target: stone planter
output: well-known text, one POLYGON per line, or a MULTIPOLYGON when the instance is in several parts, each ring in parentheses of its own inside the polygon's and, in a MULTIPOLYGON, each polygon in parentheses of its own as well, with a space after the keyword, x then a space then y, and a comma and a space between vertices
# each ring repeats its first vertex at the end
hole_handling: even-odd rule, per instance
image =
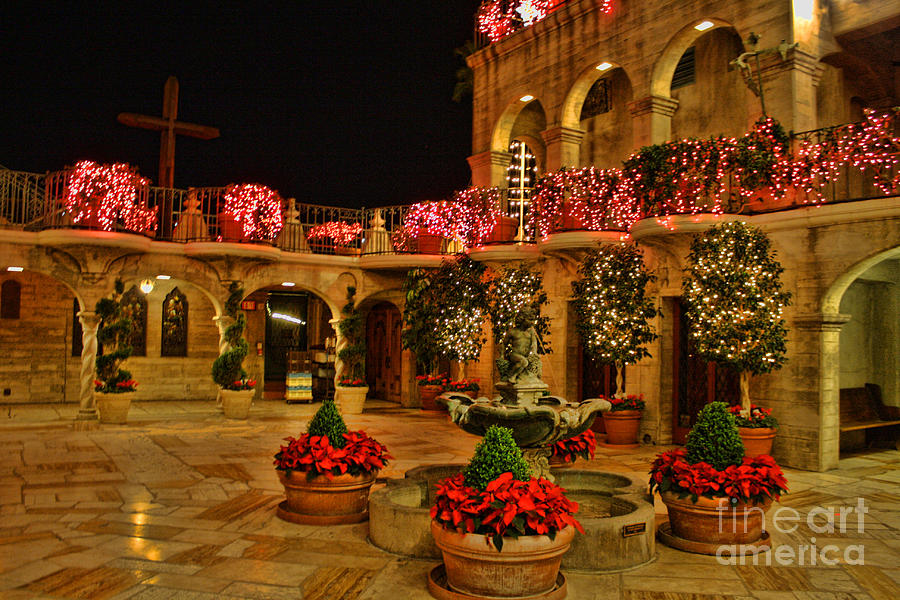
POLYGON ((504 538, 502 552, 497 551, 490 541, 490 537, 482 534, 464 534, 449 530, 432 520, 431 531, 437 547, 441 550, 448 584, 453 591, 477 597, 490 597, 509 598, 537 596, 551 592, 557 587, 557 580, 562 555, 569 549, 575 533, 574 527, 569 526, 558 532, 553 540, 547 535, 532 535, 515 538, 504 538))
POLYGON ((306 472, 278 470, 278 476, 285 490, 286 500, 279 504, 277 511, 278 517, 290 522, 319 525, 357 523, 368 519, 368 502, 369 492, 376 479, 377 471, 359 475, 346 474, 333 476, 329 479, 326 475, 318 475, 309 481, 306 472))
POLYGON ((134 392, 110 393, 95 392, 94 394, 100 423, 119 424, 123 424, 127 422, 127 417, 131 402, 132 397, 134 392))
POLYGON ((436 399, 443 391, 443 387, 436 385, 419 385, 418 387, 421 406, 421 410, 433 411, 437 411, 443 408, 437 404, 436 399))
POLYGON ((418 241, 418 254, 440 254, 443 240, 444 238, 438 235, 425 233, 420 233, 417 239, 418 241))
POLYGON ((764 454, 771 455, 773 445, 777 430, 774 428, 752 428, 738 427, 738 431, 744 445, 746 457, 754 457, 764 454))
POLYGON ((337 386, 335 396, 336 404, 343 414, 362 414, 366 398, 369 390, 368 386, 351 387, 343 386, 337 386))
MULTIPOLYGON (((708 554, 716 554, 722 546, 745 547, 763 546, 767 548, 768 534, 763 533, 764 513, 771 505, 771 499, 761 503, 731 502, 728 497, 712 498, 699 497, 695 503, 688 497, 680 500, 677 494, 670 492, 662 492, 661 497, 667 508, 669 517, 668 530, 670 537, 676 538, 676 544, 670 544, 687 551, 708 554)), ((664 542, 671 543, 665 536, 661 536, 664 542)))
POLYGON ((254 389, 244 390, 229 390, 223 389, 219 391, 222 404, 222 409, 225 417, 231 419, 247 419, 254 394, 254 389))
POLYGON ((636 446, 638 433, 642 414, 642 410, 627 410, 623 411, 607 412, 603 414, 603 419, 605 426, 607 435, 605 443, 611 446, 636 446))

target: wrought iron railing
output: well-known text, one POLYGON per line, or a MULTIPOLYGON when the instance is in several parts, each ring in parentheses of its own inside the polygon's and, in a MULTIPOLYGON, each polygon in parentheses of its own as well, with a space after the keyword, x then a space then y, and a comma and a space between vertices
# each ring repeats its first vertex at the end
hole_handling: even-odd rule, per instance
POLYGON ((45 175, 41 174, 16 171, 0 168, 0 227, 11 228, 20 228, 40 218, 45 205, 45 175))

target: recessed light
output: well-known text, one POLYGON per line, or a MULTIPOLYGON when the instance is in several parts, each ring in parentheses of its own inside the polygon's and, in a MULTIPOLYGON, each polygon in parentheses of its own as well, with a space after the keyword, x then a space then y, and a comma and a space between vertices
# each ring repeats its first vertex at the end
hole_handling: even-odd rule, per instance
POLYGON ((293 287, 295 286, 295 282, 286 281, 281 283, 281 285, 285 287, 293 287))
POLYGON ((157 275, 156 279, 161 280, 167 280, 171 279, 171 276, 167 275, 157 275))
POLYGON ((603 71, 607 70, 613 66, 611 63, 607 62, 603 62, 596 66, 596 70, 603 71))
POLYGON ((708 20, 705 20, 695 26, 694 28, 699 31, 705 31, 713 27, 714 27, 714 23, 708 20))
POLYGON ((520 101, 525 102, 529 102, 534 99, 534 96, 530 95, 525 95, 520 98, 520 101))
POLYGON ((18 266, 9 266, 8 268, 7 266, 7 271, 14 272, 20 272, 24 271, 24 267, 18 266))
POLYGON ((154 284, 152 280, 148 279, 144 279, 140 284, 139 288, 143 293, 148 294, 154 289, 154 284))

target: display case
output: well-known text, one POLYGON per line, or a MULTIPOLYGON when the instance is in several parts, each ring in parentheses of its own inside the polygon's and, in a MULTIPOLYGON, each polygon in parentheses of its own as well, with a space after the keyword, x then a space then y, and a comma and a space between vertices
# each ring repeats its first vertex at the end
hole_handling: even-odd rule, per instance
POLYGON ((286 358, 287 368, 285 387, 285 399, 288 404, 297 403, 309 403, 313 401, 313 368, 310 358, 310 353, 305 351, 289 351, 286 358))

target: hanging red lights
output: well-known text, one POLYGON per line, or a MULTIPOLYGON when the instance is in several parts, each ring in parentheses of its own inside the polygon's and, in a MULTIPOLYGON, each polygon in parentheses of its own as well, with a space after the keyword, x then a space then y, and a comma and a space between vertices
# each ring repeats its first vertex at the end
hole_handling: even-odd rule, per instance
POLYGON ((113 231, 120 227, 132 232, 144 232, 155 228, 157 210, 148 208, 146 204, 146 196, 149 179, 140 176, 136 168, 124 163, 102 164, 86 160, 78 162, 72 170, 67 173, 63 205, 74 223, 89 226, 106 231, 113 231))
POLYGON ((362 226, 359 222, 349 223, 342 221, 331 221, 311 227, 307 235, 307 240, 313 240, 326 238, 334 240, 335 245, 342 246, 349 246, 360 234, 363 230, 362 226))
POLYGON ((283 201, 277 192, 265 186, 258 184, 232 184, 226 187, 223 202, 224 208, 223 212, 230 216, 241 225, 243 236, 249 239, 262 240, 273 240, 277 237, 283 226, 282 208, 283 201))
MULTIPOLYGON (((481 4, 476 15, 477 30, 485 35, 494 43, 523 27, 529 26, 543 19, 550 13, 563 4, 567 0, 488 0, 481 4)), ((602 13, 609 14, 612 10, 613 0, 603 0, 600 9, 602 13)))

